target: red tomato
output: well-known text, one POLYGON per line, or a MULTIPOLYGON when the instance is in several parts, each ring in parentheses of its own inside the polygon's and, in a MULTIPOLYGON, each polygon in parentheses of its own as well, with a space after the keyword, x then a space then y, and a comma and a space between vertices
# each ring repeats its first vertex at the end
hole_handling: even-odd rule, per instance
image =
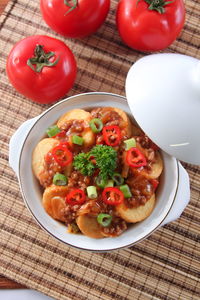
POLYGON ((54 30, 58 33, 67 37, 74 38, 79 38, 87 36, 97 31, 102 24, 105 20, 109 10, 110 6, 110 0, 70 0, 40 0, 40 6, 43 17, 46 23, 54 30))
POLYGON ((75 59, 70 49, 60 40, 46 36, 38 35, 31 36, 20 41, 15 45, 8 56, 6 69, 9 80, 16 89, 20 93, 36 102, 43 103, 51 103, 61 98, 67 93, 74 83, 76 76, 76 72, 77 68, 75 59), (41 62, 36 64, 37 61, 41 62))
POLYGON ((178 36, 184 24, 185 16, 185 9, 183 0, 172 0, 169 4, 168 0, 120 0, 117 8, 116 21, 119 33, 123 41, 131 48, 142 51, 156 51, 161 50, 169 46, 178 36))

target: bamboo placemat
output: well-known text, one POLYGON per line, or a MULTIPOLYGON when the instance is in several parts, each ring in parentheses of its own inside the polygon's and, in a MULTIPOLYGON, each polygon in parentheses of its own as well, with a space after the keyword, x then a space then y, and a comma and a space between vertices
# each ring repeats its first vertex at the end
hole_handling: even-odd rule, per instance
MULTIPOLYGON (((97 33, 90 37, 80 40, 65 39, 51 31, 42 20, 39 9, 39 1, 18 0, 10 1, 0 19, 0 53, 1 87, 0 91, 1 107, 1 157, 1 205, 0 222, 1 226, 0 249, 0 273, 5 276, 29 287, 43 292, 57 299, 95 300, 100 299, 117 299, 121 300, 150 299, 184 300, 195 299, 200 299, 199 273, 200 265, 199 228, 200 216, 200 167, 184 164, 190 176, 191 184, 191 199, 189 204, 180 219, 161 228, 147 239, 131 248, 115 252, 101 254, 84 252, 66 246, 57 241, 44 232, 34 221, 23 202, 16 177, 8 164, 8 144, 11 136, 22 122, 39 114, 48 107, 33 103, 17 93, 8 82, 5 70, 6 58, 14 43, 27 36, 35 34, 46 34, 64 40, 75 54, 79 70, 75 85, 68 95, 92 91, 112 92, 124 95, 124 84, 127 72, 130 67, 136 60, 144 55, 128 48, 121 42, 115 27, 115 14, 117 1, 111 1, 111 8, 105 23, 97 33)), ((181 35, 166 52, 174 52, 190 55, 200 59, 200 5, 199 0, 186 0, 187 15, 185 25, 181 35)))

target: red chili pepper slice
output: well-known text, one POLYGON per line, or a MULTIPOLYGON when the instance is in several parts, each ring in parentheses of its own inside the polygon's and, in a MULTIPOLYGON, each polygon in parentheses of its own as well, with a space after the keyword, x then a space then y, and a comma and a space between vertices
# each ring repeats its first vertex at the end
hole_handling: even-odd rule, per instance
POLYGON ((121 139, 121 131, 119 127, 119 126, 114 125, 112 126, 104 126, 103 129, 103 137, 105 142, 108 146, 112 146, 112 147, 116 146, 120 143, 121 139))
POLYGON ((56 162, 61 166, 66 166, 72 162, 73 156, 71 152, 68 149, 66 145, 60 144, 52 149, 52 154, 56 162))
POLYGON ((86 196, 84 192, 80 189, 75 189, 71 191, 66 197, 66 203, 72 205, 79 205, 84 203, 86 199, 86 196))
POLYGON ((150 181, 153 187, 154 191, 156 190, 159 184, 159 181, 155 179, 151 179, 151 181, 150 181))
POLYGON ((146 166, 147 164, 146 158, 145 157, 140 150, 134 147, 133 147, 129 149, 126 154, 126 161, 129 166, 138 168, 139 167, 146 166))
POLYGON ((124 196, 122 192, 118 189, 113 187, 108 187, 103 190, 102 196, 104 203, 108 204, 109 205, 117 205, 121 204, 124 200, 124 196))

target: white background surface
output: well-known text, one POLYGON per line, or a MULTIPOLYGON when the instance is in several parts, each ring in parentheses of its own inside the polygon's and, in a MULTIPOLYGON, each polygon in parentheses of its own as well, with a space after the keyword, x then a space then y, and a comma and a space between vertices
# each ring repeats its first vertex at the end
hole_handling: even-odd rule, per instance
POLYGON ((9 290, 10 289, 6 289, 4 290, 0 290, 0 299, 3 300, 40 300, 54 300, 56 299, 47 296, 34 290, 19 289, 15 289, 9 290))

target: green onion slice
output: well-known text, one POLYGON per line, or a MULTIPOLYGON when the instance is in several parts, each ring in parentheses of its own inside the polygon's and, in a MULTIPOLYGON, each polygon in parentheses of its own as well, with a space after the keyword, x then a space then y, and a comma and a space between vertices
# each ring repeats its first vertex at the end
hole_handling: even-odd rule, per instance
POLYGON ((95 181, 96 181, 97 186, 101 188, 104 188, 107 183, 107 181, 102 178, 100 177, 102 176, 97 176, 95 181))
POLYGON ((122 192, 123 193, 125 198, 128 198, 132 196, 129 186, 126 184, 125 185, 121 185, 119 188, 122 192))
POLYGON ((105 188, 109 187, 113 187, 114 185, 114 181, 112 180, 108 180, 105 186, 104 185, 105 188))
POLYGON ((114 173, 112 179, 114 180, 115 184, 119 186, 123 184, 124 182, 124 178, 120 175, 122 174, 116 173, 114 173))
POLYGON ((53 178, 53 184, 60 186, 66 185, 67 183, 67 177, 65 175, 58 173, 56 173, 53 178))
POLYGON ((49 137, 53 137, 54 136, 60 132, 60 130, 57 125, 53 125, 53 126, 48 127, 46 131, 46 132, 49 137))
POLYGON ((102 213, 100 213, 97 217, 97 222, 104 227, 107 227, 111 224, 112 220, 112 216, 108 214, 102 213))
POLYGON ((90 199, 94 199, 97 198, 97 191, 95 186, 88 186, 87 189, 87 194, 90 199))
POLYGON ((125 145, 125 149, 127 152, 130 148, 135 147, 136 147, 136 140, 134 138, 130 138, 130 139, 124 141, 125 145))
POLYGON ((75 135, 74 136, 73 134, 72 139, 73 144, 82 145, 83 145, 84 140, 83 139, 82 137, 75 135))
POLYGON ((102 130, 103 126, 103 124, 101 120, 97 118, 92 119, 89 123, 89 125, 91 129, 94 133, 98 133, 102 130))

